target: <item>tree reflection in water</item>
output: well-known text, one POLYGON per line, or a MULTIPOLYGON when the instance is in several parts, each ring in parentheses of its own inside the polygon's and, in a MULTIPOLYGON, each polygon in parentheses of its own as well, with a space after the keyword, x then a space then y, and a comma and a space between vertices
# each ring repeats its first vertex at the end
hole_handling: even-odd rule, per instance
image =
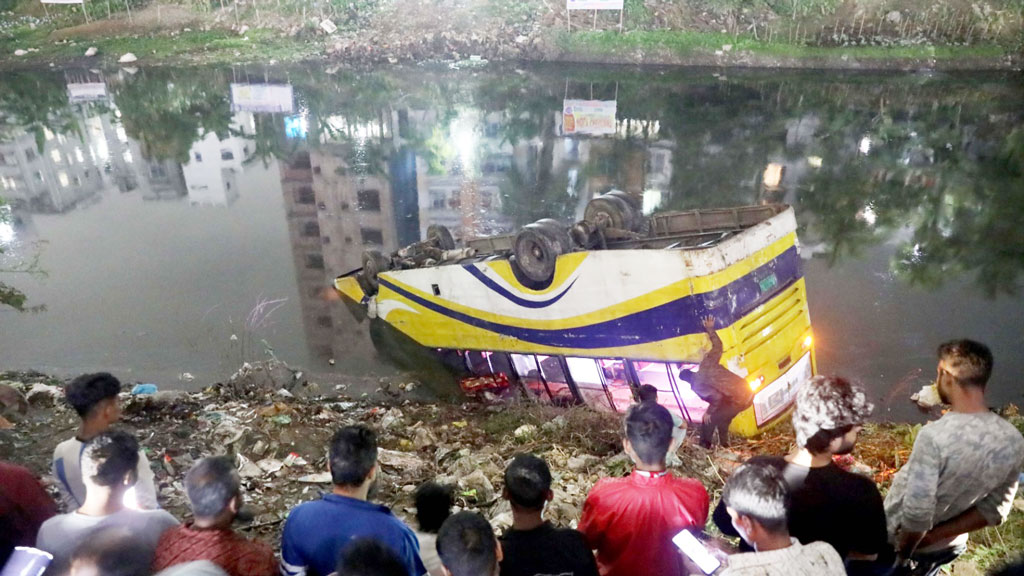
MULTIPOLYGON (((246 161, 269 165, 300 150, 342 144, 346 169, 387 179, 397 156, 414 154, 424 175, 470 180, 484 176, 500 183, 500 201, 480 209, 499 211, 518 226, 546 216, 572 220, 591 196, 616 188, 651 196, 662 210, 784 201, 797 206, 802 242, 833 264, 887 240, 899 242, 890 272, 915 286, 936 287, 949 279, 970 275, 987 297, 1018 293, 1024 262, 1024 233, 1018 223, 1024 218, 1024 99, 1013 79, 999 76, 862 75, 782 72, 732 72, 727 78, 704 71, 569 69, 538 67, 526 70, 497 68, 480 71, 427 70, 329 73, 309 68, 269 71, 263 76, 294 87, 297 111, 309 128, 302 139, 286 133, 283 114, 255 114, 246 161), (596 86, 599 99, 616 99, 617 136, 563 137, 561 101, 580 85, 596 86), (769 186, 763 175, 770 162, 781 170, 782 180, 769 186), (478 150, 468 159, 459 152, 467 135, 478 150)), ((105 76, 112 99, 128 137, 138 141, 145 156, 189 163, 189 149, 208 132, 224 139, 233 133, 228 71, 216 69, 153 69, 105 76)), ((10 141, 15 133, 77 133, 79 121, 99 112, 97 106, 69 105, 61 74, 18 72, 16 80, 0 83, 0 141, 10 141)))

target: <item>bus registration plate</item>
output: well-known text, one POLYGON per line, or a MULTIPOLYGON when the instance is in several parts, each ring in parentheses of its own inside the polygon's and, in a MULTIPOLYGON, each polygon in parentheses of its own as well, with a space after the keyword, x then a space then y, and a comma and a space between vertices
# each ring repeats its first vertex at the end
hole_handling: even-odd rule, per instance
POLYGON ((812 377, 811 353, 808 352, 785 373, 755 395, 753 403, 756 423, 759 427, 787 409, 792 403, 799 388, 812 377))

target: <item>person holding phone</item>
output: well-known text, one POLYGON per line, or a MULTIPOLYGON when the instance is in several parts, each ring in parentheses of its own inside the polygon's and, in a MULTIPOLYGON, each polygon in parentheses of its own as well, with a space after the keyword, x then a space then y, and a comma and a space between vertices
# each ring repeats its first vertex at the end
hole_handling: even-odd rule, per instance
POLYGON ((847 576, 842 559, 832 546, 824 542, 815 542, 805 545, 790 536, 787 525, 789 490, 781 473, 777 468, 765 463, 749 462, 739 467, 726 482, 722 498, 735 529, 755 551, 729 556, 727 566, 719 576, 847 576))

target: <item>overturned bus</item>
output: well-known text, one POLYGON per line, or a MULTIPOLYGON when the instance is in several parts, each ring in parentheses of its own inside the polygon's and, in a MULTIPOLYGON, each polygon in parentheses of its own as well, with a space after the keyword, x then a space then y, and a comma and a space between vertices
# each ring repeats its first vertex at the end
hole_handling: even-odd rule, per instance
POLYGON ((778 204, 661 213, 644 218, 633 196, 615 191, 590 200, 582 221, 570 227, 549 218, 524 227, 517 234, 468 240, 458 249, 448 230, 432 225, 425 240, 387 256, 370 250, 363 254, 363 267, 335 278, 337 291, 423 346, 445 352, 456 351, 474 377, 463 381, 464 390, 496 389, 518 390, 542 402, 583 403, 601 410, 622 411, 636 400, 639 386, 649 383, 659 390, 659 403, 693 424, 700 422, 708 405, 691 390, 685 375, 697 368, 709 344, 700 319, 712 315, 724 345, 723 364, 746 379, 754 393, 752 406, 732 420, 732 432, 752 437, 787 415, 799 387, 817 372, 804 280, 797 250, 796 223, 792 207, 778 204))

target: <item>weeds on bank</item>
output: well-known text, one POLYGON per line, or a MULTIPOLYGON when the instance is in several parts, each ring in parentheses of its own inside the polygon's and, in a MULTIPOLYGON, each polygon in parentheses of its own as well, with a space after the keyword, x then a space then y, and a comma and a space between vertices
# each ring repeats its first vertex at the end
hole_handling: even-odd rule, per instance
POLYGON ((167 34, 102 38, 54 43, 46 40, 47 29, 37 29, 25 32, 20 31, 11 37, 0 37, 0 53, 10 53, 24 46, 34 46, 39 49, 22 58, 11 60, 17 64, 35 64, 54 60, 65 61, 81 58, 87 47, 96 46, 99 50, 100 57, 112 63, 126 52, 134 52, 141 64, 149 61, 161 64, 186 63, 233 63, 301 60, 319 52, 319 42, 299 42, 282 36, 277 32, 265 29, 250 30, 246 35, 242 36, 227 30, 193 31, 173 35, 167 34))
POLYGON ((611 56, 630 55, 636 51, 665 51, 678 56, 686 56, 724 50, 723 46, 731 46, 731 53, 744 51, 769 56, 806 59, 847 57, 870 60, 897 59, 925 59, 948 60, 964 58, 1000 58, 1011 51, 999 45, 945 46, 916 45, 900 46, 815 46, 784 42, 767 42, 748 36, 737 36, 729 34, 675 30, 634 30, 620 34, 616 31, 582 31, 569 34, 563 31, 554 38, 560 49, 571 52, 587 52, 611 56))

